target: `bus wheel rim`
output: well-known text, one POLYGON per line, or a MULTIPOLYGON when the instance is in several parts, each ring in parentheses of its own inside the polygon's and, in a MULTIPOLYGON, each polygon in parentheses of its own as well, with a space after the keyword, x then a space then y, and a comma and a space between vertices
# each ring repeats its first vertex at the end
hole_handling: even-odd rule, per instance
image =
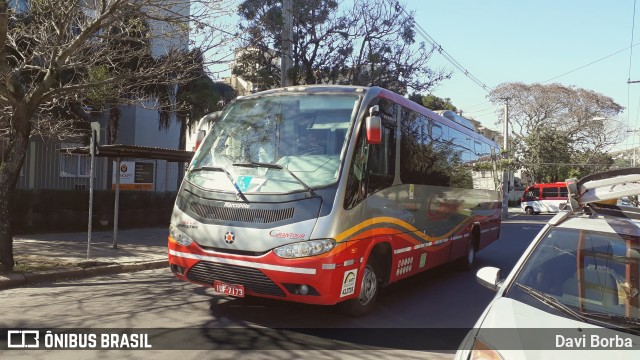
POLYGON ((370 266, 366 266, 363 276, 360 293, 358 299, 361 305, 365 306, 372 301, 375 296, 377 289, 377 279, 374 271, 370 266))

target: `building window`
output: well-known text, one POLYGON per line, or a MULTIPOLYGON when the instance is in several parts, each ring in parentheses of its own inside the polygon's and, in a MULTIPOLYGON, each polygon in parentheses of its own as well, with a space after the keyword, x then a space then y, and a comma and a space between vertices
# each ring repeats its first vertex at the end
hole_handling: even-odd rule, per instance
MULTIPOLYGON (((60 152, 59 159, 60 177, 89 177, 90 169, 90 157, 88 156, 75 155, 62 152, 60 152)), ((80 147, 83 144, 73 143, 60 143, 60 149, 80 147)))

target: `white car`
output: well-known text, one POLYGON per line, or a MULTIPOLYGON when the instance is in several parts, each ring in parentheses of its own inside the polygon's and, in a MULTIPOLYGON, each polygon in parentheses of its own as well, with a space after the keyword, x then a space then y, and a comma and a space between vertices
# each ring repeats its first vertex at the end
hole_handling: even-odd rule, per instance
POLYGON ((640 212, 639 208, 608 205, 602 201, 614 201, 621 196, 634 195, 640 193, 640 169, 623 169, 568 182, 570 210, 560 212, 541 230, 507 277, 502 280, 499 269, 491 267, 481 268, 477 274, 478 282, 498 292, 462 343, 456 355, 456 359, 621 359, 640 359, 640 212))

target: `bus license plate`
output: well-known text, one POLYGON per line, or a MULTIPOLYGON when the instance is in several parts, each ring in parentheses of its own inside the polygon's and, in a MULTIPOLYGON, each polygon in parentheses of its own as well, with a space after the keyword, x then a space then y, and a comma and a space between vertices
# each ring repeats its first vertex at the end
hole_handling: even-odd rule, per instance
POLYGON ((214 290, 220 293, 226 294, 231 296, 243 298, 244 296, 244 285, 228 284, 221 281, 214 280, 214 290))

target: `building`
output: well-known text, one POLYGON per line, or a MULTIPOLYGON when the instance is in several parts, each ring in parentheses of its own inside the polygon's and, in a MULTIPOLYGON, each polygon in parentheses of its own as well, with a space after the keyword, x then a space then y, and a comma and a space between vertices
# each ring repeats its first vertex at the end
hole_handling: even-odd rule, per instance
MULTIPOLYGON (((71 190, 83 190, 89 188, 90 159, 86 156, 65 154, 61 149, 86 145, 81 143, 79 139, 67 139, 63 141, 32 136, 17 187, 21 189, 39 190, 44 189, 71 190)), ((167 130, 159 130, 159 116, 157 111, 141 103, 136 106, 121 106, 117 143, 122 144, 175 149, 179 148, 180 127, 173 118, 167 130)), ((176 191, 180 182, 179 164, 162 160, 128 159, 128 170, 145 169, 145 181, 152 181, 143 189, 158 191, 176 191)), ((154 35, 151 39, 151 53, 155 58, 167 53, 170 48, 189 49, 189 35, 187 30, 178 30, 158 21, 151 21, 149 25, 154 35)), ((96 158, 94 181, 94 189, 111 189, 115 178, 113 159, 96 158)), ((172 11, 185 17, 189 15, 190 0, 176 1, 172 11)), ((108 114, 102 114, 95 120, 101 124, 100 136, 102 145, 106 143, 107 135, 108 114)), ((19 11, 28 11, 26 0, 12 0, 8 4, 19 11)), ((4 159, 5 140, 0 139, 0 160, 4 159)))

